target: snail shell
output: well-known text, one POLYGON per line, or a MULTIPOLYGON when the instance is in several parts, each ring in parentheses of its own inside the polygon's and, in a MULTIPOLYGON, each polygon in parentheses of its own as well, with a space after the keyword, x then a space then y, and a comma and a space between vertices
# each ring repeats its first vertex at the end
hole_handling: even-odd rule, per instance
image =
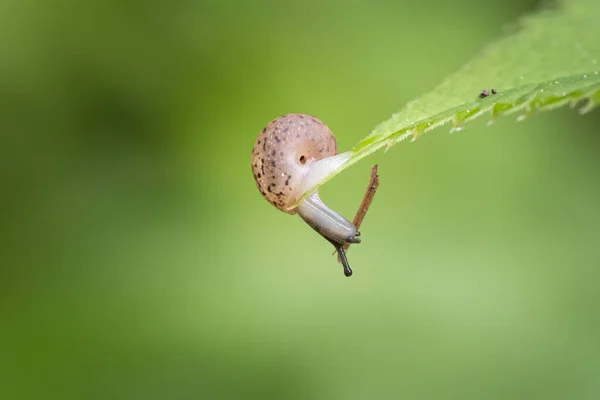
POLYGON ((314 161, 333 156, 337 154, 337 143, 335 137, 331 131, 323 122, 316 118, 305 114, 287 114, 273 120, 262 130, 257 139, 253 150, 252 159, 253 174, 258 188, 265 199, 280 210, 290 214, 296 214, 296 209, 288 209, 302 193, 299 193, 302 188, 301 182, 307 174, 314 161))

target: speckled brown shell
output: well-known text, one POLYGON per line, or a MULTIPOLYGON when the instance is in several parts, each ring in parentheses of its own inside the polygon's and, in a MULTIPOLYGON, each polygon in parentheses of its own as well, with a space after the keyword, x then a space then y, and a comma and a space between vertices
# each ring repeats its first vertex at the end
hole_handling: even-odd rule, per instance
POLYGON ((294 190, 310 162, 337 154, 337 142, 331 130, 318 118, 304 114, 287 114, 272 120, 260 133, 255 143, 252 154, 252 168, 255 181, 259 190, 265 199, 279 209, 293 215, 296 211, 285 209, 296 201, 297 194, 294 190))

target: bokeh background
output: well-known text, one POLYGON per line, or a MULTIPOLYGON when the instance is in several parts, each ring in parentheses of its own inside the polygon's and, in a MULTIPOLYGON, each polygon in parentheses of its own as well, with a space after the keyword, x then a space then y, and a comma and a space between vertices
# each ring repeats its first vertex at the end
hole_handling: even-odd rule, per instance
POLYGON ((3 0, 0 16, 0 151, 0 399, 243 399, 532 399, 597 399, 600 394, 600 163, 599 112, 582 117, 569 108, 534 116, 521 123, 507 117, 487 128, 485 118, 450 136, 446 127, 363 160, 324 186, 321 195, 329 205, 351 219, 360 201, 373 163, 380 164, 381 186, 363 228, 363 243, 352 247, 348 255, 355 275, 345 279, 329 244, 296 218, 275 210, 258 194, 251 174, 250 157, 255 138, 265 124, 282 113, 301 112, 317 115, 333 129, 344 152, 409 100, 429 90, 473 56, 488 41, 503 34, 519 16, 540 7, 536 0, 384 1, 311 0, 284 1, 3 0))

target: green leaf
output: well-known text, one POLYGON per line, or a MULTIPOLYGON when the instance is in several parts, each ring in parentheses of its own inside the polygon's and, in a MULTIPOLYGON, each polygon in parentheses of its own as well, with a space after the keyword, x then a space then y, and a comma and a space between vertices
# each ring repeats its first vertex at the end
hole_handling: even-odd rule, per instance
POLYGON ((585 105, 580 109, 581 113, 589 112, 600 103, 600 0, 574 0, 562 2, 557 9, 541 11, 534 15, 521 19, 518 31, 488 45, 482 52, 430 92, 410 102, 401 110, 375 128, 372 133, 354 146, 349 160, 327 176, 318 184, 307 190, 294 207, 321 185, 359 160, 382 148, 388 149, 395 144, 408 138, 414 140, 424 133, 452 121, 452 131, 460 130, 464 124, 484 114, 491 115, 490 123, 500 116, 519 113, 518 121, 535 112, 549 110, 568 104, 575 106, 585 99, 585 105), (478 98, 483 89, 498 91, 484 98, 478 98))

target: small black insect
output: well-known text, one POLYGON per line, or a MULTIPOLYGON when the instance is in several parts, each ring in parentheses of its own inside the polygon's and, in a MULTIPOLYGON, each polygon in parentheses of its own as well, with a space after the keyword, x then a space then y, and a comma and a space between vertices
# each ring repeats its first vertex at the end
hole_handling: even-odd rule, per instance
MULTIPOLYGON (((479 98, 485 98, 489 96, 490 95, 490 91, 489 89, 485 89, 479 94, 479 98)), ((491 89, 491 94, 495 95, 498 92, 495 89, 491 89)))

